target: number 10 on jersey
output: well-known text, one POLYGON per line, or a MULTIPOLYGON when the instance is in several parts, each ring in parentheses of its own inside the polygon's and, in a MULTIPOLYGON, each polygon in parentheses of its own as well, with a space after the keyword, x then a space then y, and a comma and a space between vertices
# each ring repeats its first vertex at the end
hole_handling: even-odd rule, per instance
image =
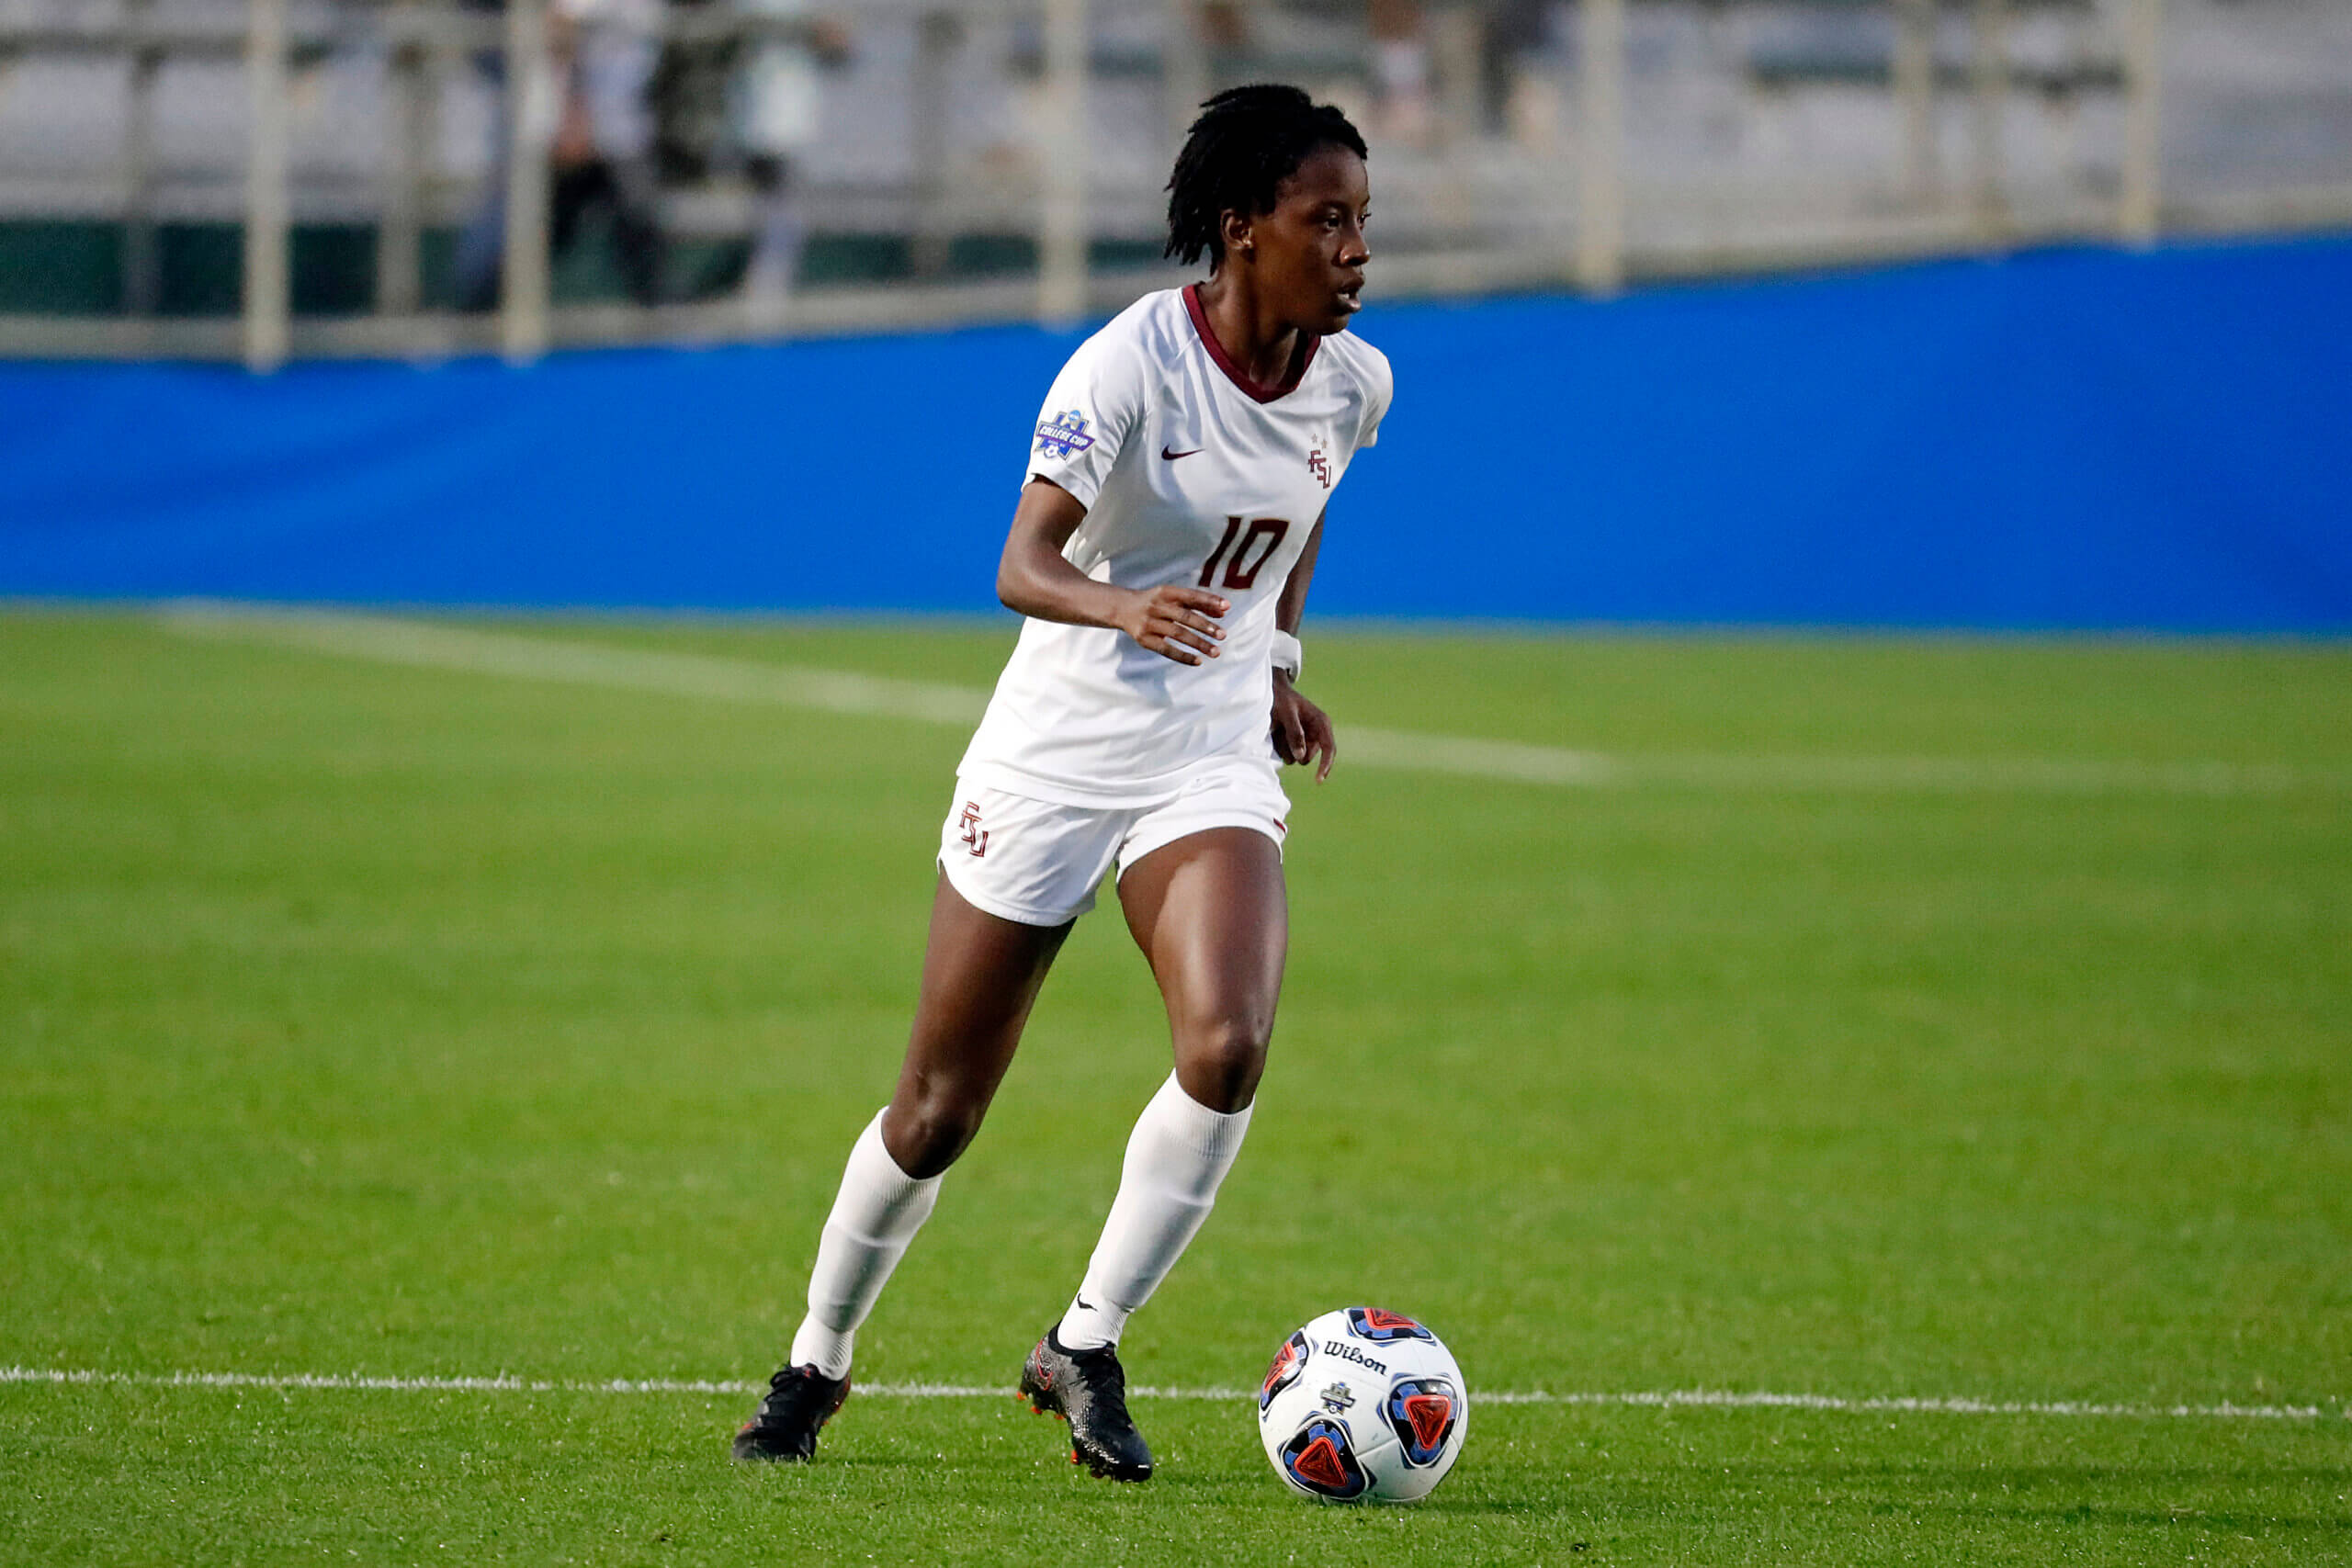
POLYGON ((1240 516, 1228 516, 1223 536, 1203 568, 1196 585, 1204 589, 1217 586, 1214 580, 1221 560, 1226 565, 1222 587, 1245 592, 1252 587, 1261 568, 1280 546, 1290 525, 1286 520, 1272 518, 1251 519, 1245 527, 1240 516))

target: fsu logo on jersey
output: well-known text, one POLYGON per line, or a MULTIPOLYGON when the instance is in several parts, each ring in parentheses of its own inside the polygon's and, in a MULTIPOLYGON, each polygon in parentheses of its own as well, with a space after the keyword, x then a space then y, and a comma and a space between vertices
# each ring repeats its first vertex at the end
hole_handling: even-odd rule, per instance
POLYGON ((1324 489, 1329 490, 1333 482, 1328 459, 1323 447, 1319 443, 1310 453, 1306 463, 1311 475, 1318 480, 1324 489))
POLYGON ((1036 449, 1046 457, 1066 458, 1089 448, 1094 444, 1094 437, 1088 433, 1088 421, 1074 408, 1060 413, 1053 421, 1040 423, 1037 428, 1036 449))

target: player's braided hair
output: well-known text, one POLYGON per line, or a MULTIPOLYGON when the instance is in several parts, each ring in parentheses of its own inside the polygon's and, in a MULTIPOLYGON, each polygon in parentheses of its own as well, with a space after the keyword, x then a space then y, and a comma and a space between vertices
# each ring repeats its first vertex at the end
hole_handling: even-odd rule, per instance
POLYGON ((1164 254, 1190 265, 1207 254, 1214 265, 1224 260, 1220 214, 1228 210, 1253 216, 1272 211, 1281 182, 1292 175, 1309 154, 1329 144, 1348 149, 1361 158, 1369 155, 1362 135, 1337 107, 1315 104, 1306 92, 1292 85, 1266 84, 1230 88, 1208 99, 1190 130, 1169 182, 1169 236, 1164 254))

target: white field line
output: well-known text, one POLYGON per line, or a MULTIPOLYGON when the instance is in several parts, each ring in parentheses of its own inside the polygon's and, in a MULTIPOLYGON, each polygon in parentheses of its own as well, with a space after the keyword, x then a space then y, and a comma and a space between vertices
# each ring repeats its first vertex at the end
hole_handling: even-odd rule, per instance
MULTIPOLYGON (((1662 784, 1711 789, 1981 794, 2240 795, 2352 789, 2352 772, 2211 761, 2163 763, 2031 758, 1941 758, 1608 754, 1558 747, 1399 731, 1347 724, 1341 728, 1342 760, 1351 765, 1565 787, 1662 784)), ((164 610, 160 624, 183 636, 285 647, 390 664, 706 699, 970 727, 983 712, 989 693, 978 688, 695 654, 624 648, 382 616, 192 602, 164 610)))
MULTIPOLYGON (((2216 1404, 2144 1404, 2057 1401, 2011 1401, 1955 1397, 1851 1397, 1785 1393, 1687 1390, 1655 1392, 1474 1391, 1473 1403, 1660 1408, 1781 1408, 1838 1413, 2184 1419, 2311 1421, 2335 1414, 2352 1420, 2352 1406, 2216 1404)), ((665 1379, 541 1380, 507 1376, 398 1377, 322 1373, 266 1374, 185 1371, 155 1373, 0 1366, 0 1384, 100 1385, 236 1390, 751 1395, 765 1392, 765 1382, 665 1379)), ((975 1400, 1010 1397, 1016 1392, 1008 1386, 913 1382, 857 1384, 858 1394, 888 1398, 975 1400)), ((1235 1388, 1164 1388, 1139 1386, 1128 1392, 1141 1398, 1239 1403, 1255 1397, 1252 1391, 1235 1388)))
POLYGON ((379 662, 520 679, 967 726, 978 721, 988 694, 969 688, 738 660, 481 631, 397 618, 305 611, 186 605, 165 611, 162 624, 181 635, 278 645, 379 662))

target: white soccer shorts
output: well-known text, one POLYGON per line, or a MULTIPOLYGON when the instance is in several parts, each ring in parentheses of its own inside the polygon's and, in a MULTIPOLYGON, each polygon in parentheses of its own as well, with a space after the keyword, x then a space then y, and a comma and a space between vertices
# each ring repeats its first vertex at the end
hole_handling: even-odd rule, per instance
POLYGON ((943 829, 939 863, 950 884, 967 903, 981 910, 1020 923, 1051 928, 1068 922, 1093 908, 1098 886, 1115 861, 1121 874, 1147 855, 1183 837, 1216 828, 1238 827, 1258 830, 1281 846, 1291 805, 1277 781, 1273 762, 1238 760, 1204 769, 1172 797, 1156 805, 1127 807, 1087 807, 1038 800, 960 780, 943 829))

